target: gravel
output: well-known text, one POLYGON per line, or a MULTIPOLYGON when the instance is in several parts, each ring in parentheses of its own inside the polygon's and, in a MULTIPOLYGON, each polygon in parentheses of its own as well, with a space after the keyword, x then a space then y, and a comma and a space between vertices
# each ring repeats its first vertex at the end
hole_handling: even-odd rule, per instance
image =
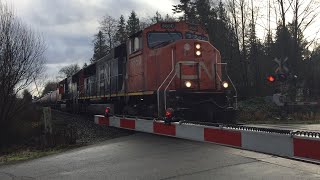
POLYGON ((59 124, 63 126, 66 126, 71 127, 76 130, 77 134, 76 144, 92 144, 114 138, 130 135, 134 133, 134 131, 132 131, 111 127, 98 125, 94 123, 94 118, 93 116, 72 114, 55 110, 52 110, 52 121, 54 125, 53 126, 54 129, 58 127, 59 128, 60 127, 54 124, 59 124))

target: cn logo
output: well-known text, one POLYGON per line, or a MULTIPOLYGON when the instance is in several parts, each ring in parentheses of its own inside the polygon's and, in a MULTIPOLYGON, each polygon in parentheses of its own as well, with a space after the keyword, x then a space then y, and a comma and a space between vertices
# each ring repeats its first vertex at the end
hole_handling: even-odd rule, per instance
POLYGON ((214 69, 212 66, 212 72, 211 74, 208 68, 205 64, 204 62, 188 61, 180 61, 176 63, 175 67, 175 71, 178 78, 182 79, 191 80, 195 80, 200 79, 202 75, 201 72, 204 72, 206 76, 207 75, 210 80, 213 80, 214 75, 212 74, 214 73, 213 70, 214 69), (195 67, 193 68, 189 68, 189 72, 188 74, 184 74, 187 73, 183 70, 189 67, 195 67), (193 72, 192 70, 190 75, 190 69, 193 69, 193 72), (199 74, 199 78, 198 76, 199 74))

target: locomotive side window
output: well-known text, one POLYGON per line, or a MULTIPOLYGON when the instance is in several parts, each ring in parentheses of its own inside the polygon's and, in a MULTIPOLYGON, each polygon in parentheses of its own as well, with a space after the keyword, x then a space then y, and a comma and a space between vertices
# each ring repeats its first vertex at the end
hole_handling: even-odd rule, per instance
POLYGON ((137 51, 142 49, 142 39, 139 35, 139 37, 134 37, 129 40, 128 45, 129 54, 130 54, 137 51))
POLYGON ((134 51, 136 51, 140 49, 140 41, 138 37, 135 37, 134 40, 134 48, 133 46, 134 51))
POLYGON ((162 45, 166 45, 177 40, 183 39, 182 38, 182 34, 179 32, 152 32, 148 33, 148 46, 151 48, 155 48, 162 45))

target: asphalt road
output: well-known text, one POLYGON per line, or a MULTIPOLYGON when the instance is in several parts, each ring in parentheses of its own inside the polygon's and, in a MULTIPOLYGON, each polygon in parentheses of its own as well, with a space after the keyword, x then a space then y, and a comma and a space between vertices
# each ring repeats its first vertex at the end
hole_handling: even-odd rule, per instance
POLYGON ((313 179, 320 179, 320 166, 258 153, 231 148, 207 143, 197 142, 173 138, 141 133, 106 141, 102 143, 73 150, 67 152, 17 164, 0 167, 0 180, 13 179, 118 179, 127 179, 131 180, 138 179, 144 179, 148 180, 157 179, 220 179, 313 179))

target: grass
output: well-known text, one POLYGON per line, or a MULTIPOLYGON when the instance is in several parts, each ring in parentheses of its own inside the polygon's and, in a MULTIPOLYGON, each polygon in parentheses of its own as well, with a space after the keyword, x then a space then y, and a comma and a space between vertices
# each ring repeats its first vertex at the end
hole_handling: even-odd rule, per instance
POLYGON ((46 156, 56 154, 67 151, 68 150, 83 146, 84 145, 78 144, 74 145, 69 145, 61 146, 53 148, 50 148, 42 150, 29 148, 26 147, 22 148, 18 148, 21 150, 12 151, 12 152, 8 154, 0 155, 0 165, 4 165, 14 163, 30 160, 46 156))
POLYGON ((239 110, 237 114, 237 122, 241 123, 262 124, 269 124, 267 123, 274 124, 320 124, 320 109, 318 108, 304 106, 288 107, 279 107, 274 104, 270 98, 258 97, 254 97, 241 101, 237 104, 239 105, 239 110))

